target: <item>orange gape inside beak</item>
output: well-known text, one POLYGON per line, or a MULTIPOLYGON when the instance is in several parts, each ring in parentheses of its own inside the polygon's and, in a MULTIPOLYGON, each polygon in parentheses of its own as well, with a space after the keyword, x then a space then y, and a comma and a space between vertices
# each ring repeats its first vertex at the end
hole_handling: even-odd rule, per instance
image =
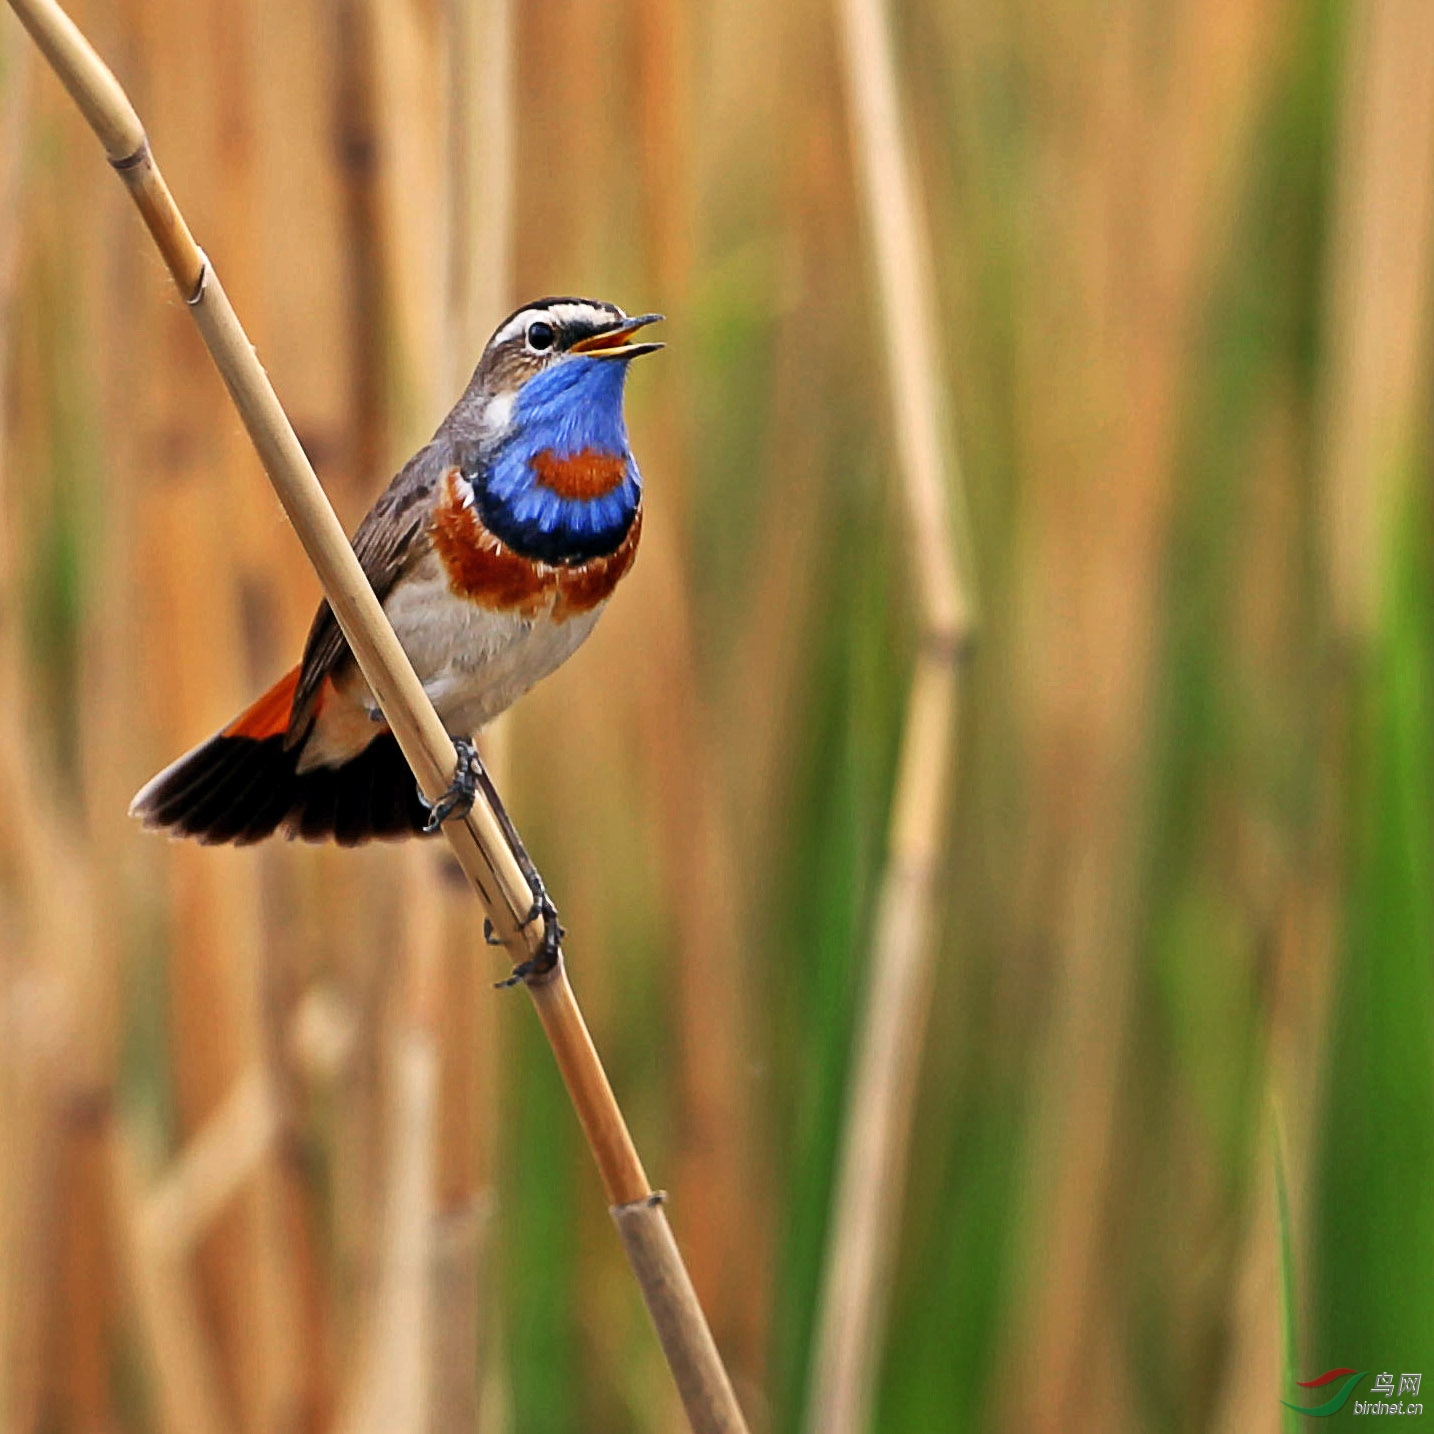
POLYGON ((645 344, 635 345, 628 342, 629 338, 641 329, 663 318, 658 314, 647 314, 628 319, 610 329, 577 341, 570 346, 569 352, 597 356, 613 356, 638 350, 647 351, 660 345, 645 344))
POLYGON ((593 355, 628 347, 627 336, 619 332, 605 332, 577 341, 570 346, 569 352, 593 355))

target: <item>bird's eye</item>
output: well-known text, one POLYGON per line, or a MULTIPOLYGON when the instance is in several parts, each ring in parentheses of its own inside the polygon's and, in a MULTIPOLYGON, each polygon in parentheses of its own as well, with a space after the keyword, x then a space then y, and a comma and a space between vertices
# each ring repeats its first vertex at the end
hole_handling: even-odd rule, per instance
POLYGON ((552 348, 556 341, 556 334, 553 326, 546 322, 540 320, 532 322, 528 327, 526 337, 528 347, 535 352, 543 352, 552 348))

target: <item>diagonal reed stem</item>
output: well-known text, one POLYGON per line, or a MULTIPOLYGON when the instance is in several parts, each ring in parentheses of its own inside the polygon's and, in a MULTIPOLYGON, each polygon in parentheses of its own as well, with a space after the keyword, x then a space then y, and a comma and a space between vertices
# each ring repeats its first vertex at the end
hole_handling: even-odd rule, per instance
MULTIPOLYGON (((197 246, 155 163, 143 127, 118 81, 55 0, 9 0, 13 8, 86 118, 137 206, 207 345, 277 494, 318 576, 337 620, 424 793, 432 799, 446 790, 454 770, 454 747, 399 643, 210 263, 197 246)), ((656 1193, 652 1191, 560 960, 554 972, 526 983, 600 1172, 617 1226, 694 1430, 701 1434, 729 1434, 747 1429, 656 1193)), ((537 949, 542 923, 521 924, 530 903, 530 892, 490 807, 480 799, 464 819, 446 822, 444 831, 502 943, 517 962, 537 949)))
POLYGON ((869 1426, 875 1373, 886 1320, 890 1263, 895 1248, 935 950, 934 929, 956 749, 960 670, 973 630, 973 600, 961 561, 966 544, 953 542, 953 516, 963 518, 958 471, 943 442, 939 353, 934 332, 936 302, 915 181, 902 129, 891 40, 881 0, 837 0, 835 8, 845 73, 853 148, 879 291, 899 480, 920 622, 920 644, 905 717, 888 838, 887 862, 878 899, 866 1001, 859 1028, 810 1378, 806 1419, 808 1434, 855 1434, 869 1426))

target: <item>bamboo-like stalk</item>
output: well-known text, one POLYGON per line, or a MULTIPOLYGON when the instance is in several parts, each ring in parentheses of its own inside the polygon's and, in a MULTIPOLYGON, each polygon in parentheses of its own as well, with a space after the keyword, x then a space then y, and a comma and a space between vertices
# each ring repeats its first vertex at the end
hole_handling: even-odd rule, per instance
MULTIPOLYGON (((495 1357, 491 1250, 496 1127, 481 1114, 492 1106, 502 1064, 500 1023, 469 945, 471 907, 456 883, 439 882, 442 1000, 436 1023, 440 1062, 434 1207, 429 1240, 430 1356, 429 1427, 435 1434, 482 1429, 482 1387, 501 1372, 495 1357)), ((511 308, 510 258, 514 191, 513 138, 514 21, 512 0, 447 0, 442 11, 446 31, 447 89, 442 145, 446 155, 441 206, 446 216, 446 252, 440 286, 443 345, 433 387, 440 392, 461 392, 473 359, 497 317, 511 308)), ((505 716, 484 732, 483 756, 496 784, 506 784, 505 716)))
MULTIPOLYGON (((17 413, 0 413, 0 728, 9 735, 0 752, 0 811, 8 814, 0 851, 0 1016, 7 1032, 0 1072, 0 1144, 8 1154, 0 1184, 0 1427, 19 1434, 55 1423, 103 1427, 114 1419, 107 1361, 113 1277, 107 1233, 103 1158, 115 1042, 110 980, 116 965, 107 927, 97 922, 99 881, 81 813, 55 795, 63 787, 37 695, 23 621, 30 485, 21 482, 37 430, 54 412, 22 401, 17 413)), ((7 390, 15 376, 17 326, 21 325, 22 225, 55 201, 27 191, 27 143, 36 120, 32 66, 16 31, 0 38, 0 127, 13 138, 0 165, 0 370, 7 390)), ((66 195, 61 205, 78 214, 88 195, 66 195)), ((67 311, 83 281, 62 300, 67 311)))
MULTIPOLYGON (((357 374, 369 361, 353 322, 352 235, 345 223, 342 153, 334 144, 335 18, 329 7, 273 5, 262 0, 254 12, 263 41, 210 64, 220 101, 211 111, 227 141, 204 123, 184 143, 189 197, 232 242, 235 265, 225 276, 265 342, 266 356, 295 423, 347 522, 355 517, 373 470, 358 471, 357 374), (303 265, 265 265, 263 255, 302 253, 303 265)), ((329 1298, 331 1279, 342 1281, 355 1267, 344 1259, 355 1221, 344 1195, 361 1190, 376 1208, 379 1181, 343 1170, 336 1126, 330 1128, 334 1178, 324 1202, 333 1224, 322 1230, 307 1216, 313 1193, 305 1163, 309 1110, 286 1036, 306 985, 329 960, 299 921, 338 955, 329 969, 348 995, 359 971, 381 962, 387 928, 398 886, 378 851, 353 854, 272 843, 258 850, 252 876, 220 857, 227 879, 258 886, 257 960, 243 986, 254 1003, 258 1047, 273 1084, 281 1122, 268 1157, 257 1166, 244 1202, 255 1246, 267 1256, 253 1283, 253 1309, 265 1325, 249 1367, 230 1374, 265 1420, 315 1429, 332 1425, 345 1339, 341 1311, 358 1311, 368 1290, 356 1282, 341 1303, 329 1298), (326 874, 347 867, 355 878, 349 890, 326 874)), ((253 468, 242 431, 235 431, 213 466, 190 467, 183 483, 212 507, 216 482, 226 484, 224 552, 234 564, 227 605, 233 637, 207 679, 192 685, 209 716, 152 715, 181 747, 233 699, 235 671, 257 679, 274 670, 303 639, 315 601, 312 569, 270 503, 252 501, 253 468)), ((165 40, 176 15, 170 0, 146 0, 165 12, 147 27, 138 53, 164 115, 149 116, 165 132, 193 93, 174 72, 176 47, 165 40)), ((163 390, 192 426, 207 430, 227 400, 210 392, 203 414, 184 411, 202 393, 171 373, 163 390)), ((160 470, 134 470, 148 507, 166 502, 174 482, 160 470)), ((106 805, 120 827, 118 855, 136 855, 132 822, 123 817, 128 795, 106 805)), ((342 1105, 345 1130, 383 1108, 355 1093, 342 1105)), ((206 34, 228 33, 231 8, 210 11, 206 34)), ((378 1021, 355 1027, 378 1064, 378 1021)), ((109 418, 108 432, 122 436, 132 420, 122 407, 109 418)), ((130 342, 121 316, 107 347, 130 342)), ((129 322, 151 322, 144 294, 129 322)), ((160 549, 155 570, 171 571, 174 558, 160 549)), ((170 148, 167 163, 178 173, 182 153, 170 148)), ((141 264, 151 259, 138 244, 128 246, 141 264)))
MULTIPOLYGON (((408 844, 397 863, 407 880, 402 905, 408 997, 399 1002, 399 1028, 383 1042, 387 1156, 371 1305, 361 1323, 363 1351, 355 1361, 344 1426, 352 1431, 474 1430, 477 1422, 479 1281, 476 1245, 466 1247, 452 1235, 479 1229, 466 1215, 481 1123, 471 1118, 475 1060, 491 1058, 491 1041, 483 1041, 473 1014, 496 1014, 468 942, 450 954, 446 937, 451 917, 471 926, 471 897, 443 877, 450 858, 431 844, 408 844)), ((376 157, 372 177, 383 345, 366 351, 364 361, 377 364, 385 399, 384 449, 395 458, 426 440, 430 415, 463 386, 455 359, 481 348, 482 335, 455 331, 450 303, 456 272, 478 266, 455 259, 468 231, 454 201, 466 174, 457 152, 460 134, 472 144, 461 74, 468 52, 453 5, 439 10, 366 1, 362 21, 370 33, 367 61, 353 78, 371 95, 376 157)))
MULTIPOLYGON (((195 242, 152 157, 143 127, 118 82, 55 0, 11 0, 11 5, 83 113, 130 192, 206 342, 264 467, 315 569, 355 657, 425 794, 434 798, 447 788, 454 769, 453 745, 389 624, 213 269, 195 242)), ((594 1156, 632 1265, 695 1431, 742 1431, 746 1427, 656 1195, 652 1191, 560 961, 553 972, 526 983, 594 1156)), ((541 922, 522 927, 531 896, 491 809, 480 800, 462 821, 449 821, 444 830, 500 939, 515 959, 524 960, 542 938, 541 922)))
POLYGON ((346 1434, 421 1434, 432 1425, 431 1349, 435 1333, 430 1287, 430 1253, 434 1212, 439 1063, 438 1027, 441 932, 428 853, 409 849, 403 853, 410 885, 404 966, 406 988, 385 1064, 388 1151, 377 1284, 356 1367, 356 1384, 339 1427, 346 1434))
POLYGON ((882 0, 838 0, 836 7, 856 163, 880 298, 900 484, 920 620, 920 645, 903 727, 885 870, 879 895, 865 1008, 861 1018, 809 1387, 806 1427, 813 1434, 856 1434, 869 1424, 874 1379, 886 1318, 890 1264, 896 1241, 935 950, 934 925, 955 760, 961 664, 974 626, 972 595, 953 518, 963 517, 959 469, 942 434, 941 367, 934 329, 936 298, 918 191, 900 116, 894 56, 882 0))
POLYGON ((1427 360, 1430 277, 1428 262, 1434 228, 1434 73, 1429 47, 1434 38, 1434 12, 1416 2, 1360 9, 1352 20, 1352 61, 1343 102, 1333 238, 1327 279, 1330 357, 1323 392, 1326 464, 1323 479, 1326 558, 1334 619, 1341 639, 1367 643, 1378 621, 1390 530, 1398 518, 1405 459, 1427 360))
POLYGON ((515 23, 512 0, 489 0, 479 5, 450 0, 446 14, 449 28, 448 197, 448 248, 445 280, 446 334, 443 379, 456 392, 467 380, 474 344, 482 342, 486 327, 510 306, 514 179, 513 67, 515 23))
MULTIPOLYGON (((211 722, 219 708, 237 707, 247 683, 245 602, 247 539, 262 523, 225 516, 264 507, 242 501, 245 442, 214 385, 196 390, 187 371, 198 348, 182 308, 139 303, 131 292, 116 300, 131 326, 112 335, 154 349, 158 361, 145 367, 132 402, 107 416, 139 439, 115 470, 129 487, 142 541, 132 550, 144 577, 141 591, 167 614, 163 639, 146 651, 147 677, 167 698, 154 714, 168 744, 211 722), (146 449, 159 432, 176 436, 161 452, 146 449)), ((266 857, 254 851, 220 863, 191 843, 141 852, 164 872, 170 892, 170 953, 164 965, 177 1130, 182 1143, 209 1132, 252 1064, 264 1060, 262 973, 265 969, 260 868, 266 857)), ((232 1420, 243 1428, 288 1405, 305 1366, 295 1362, 294 1317, 282 1295, 294 1253, 272 1238, 273 1146, 238 1196, 196 1220, 204 1235, 191 1255, 198 1302, 206 1312, 232 1420)), ((223 75, 234 80, 227 106, 236 142, 227 143, 208 124, 186 124, 176 132, 173 165, 195 175, 194 200, 225 233, 256 234, 260 190, 259 149, 241 138, 258 116, 253 68, 241 53, 226 57, 206 40, 223 30, 223 0, 195 0, 182 6, 144 0, 153 25, 142 25, 135 73, 159 79, 151 94, 156 121, 169 125, 192 112, 179 89, 162 79, 185 67, 201 93, 211 94, 223 75)), ((253 242, 236 245, 234 286, 254 302, 260 293, 253 242)), ((132 828, 116 838, 139 856, 132 828)))
POLYGON ((219 1374, 213 1363, 194 1291, 162 1228, 147 1216, 139 1136, 122 1122, 110 1122, 111 1203, 117 1243, 122 1249, 137 1320, 144 1335, 142 1347, 150 1363, 162 1427, 169 1434, 226 1434, 232 1426, 224 1408, 219 1374))
MULTIPOLYGON (((0 1137, 10 1157, 0 1167, 0 1424, 24 1434, 38 1426, 46 1302, 33 1296, 46 1285, 40 1265, 45 1238, 34 1215, 53 1200, 45 1182, 53 1167, 53 1121, 35 1119, 34 1102, 52 1099, 31 1041, 11 1039, 0 1065, 0 1137)), ((21 812, 43 780, 37 771, 24 695, 22 628, 16 618, 20 596, 18 512, 7 479, 14 471, 9 407, 0 408, 0 722, 13 739, 0 745, 0 811, 21 812)), ((61 951, 58 940, 71 936, 70 927, 56 928, 56 919, 70 902, 58 902, 44 881, 50 858, 71 854, 43 804, 35 812, 34 832, 22 833, 17 822, 0 823, 0 871, 13 872, 33 928, 30 941, 40 952, 61 951)), ((11 332, 18 262, 23 163, 31 68, 22 61, 12 67, 13 45, 4 45, 6 87, 0 117, 16 139, 0 161, 0 323, 11 332)), ((27 965, 10 942, 0 954, 0 1010, 17 1037, 27 1034, 9 1013, 27 965)), ((0 354, 0 375, 9 386, 14 344, 8 341, 0 354)))
MULTIPOLYGON (((711 718, 703 703, 697 610, 684 540, 692 521, 694 455, 690 366, 675 355, 663 405, 646 419, 645 437, 666 498, 648 530, 645 574, 656 615, 644 637, 649 657, 637 717, 651 761, 664 867, 677 947, 674 999, 678 1058, 675 1083, 684 1138, 676 1153, 673 1187, 694 1226, 687 1253, 695 1280, 737 1372, 761 1367, 763 1301, 753 1298, 752 1277, 769 1238, 770 1203, 763 1200, 756 1172, 750 1085, 742 1073, 751 1041, 751 972, 745 963, 731 818, 711 718)), ((643 0, 635 7, 638 107, 644 226, 657 308, 690 310, 697 209, 691 87, 695 79, 688 7, 679 0, 643 0)))

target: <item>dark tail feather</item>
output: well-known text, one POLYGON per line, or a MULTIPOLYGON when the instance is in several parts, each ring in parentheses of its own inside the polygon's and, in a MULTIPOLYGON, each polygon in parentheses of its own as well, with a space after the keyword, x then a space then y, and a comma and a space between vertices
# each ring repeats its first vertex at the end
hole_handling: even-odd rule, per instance
POLYGON ((282 827, 286 835, 314 841, 331 840, 348 847, 374 838, 393 839, 421 833, 427 815, 409 768, 391 732, 384 731, 357 756, 341 767, 298 772, 299 750, 285 748, 282 734, 259 738, 219 734, 175 762, 150 781, 135 798, 129 810, 149 827, 211 843, 248 844, 262 839, 282 827))

